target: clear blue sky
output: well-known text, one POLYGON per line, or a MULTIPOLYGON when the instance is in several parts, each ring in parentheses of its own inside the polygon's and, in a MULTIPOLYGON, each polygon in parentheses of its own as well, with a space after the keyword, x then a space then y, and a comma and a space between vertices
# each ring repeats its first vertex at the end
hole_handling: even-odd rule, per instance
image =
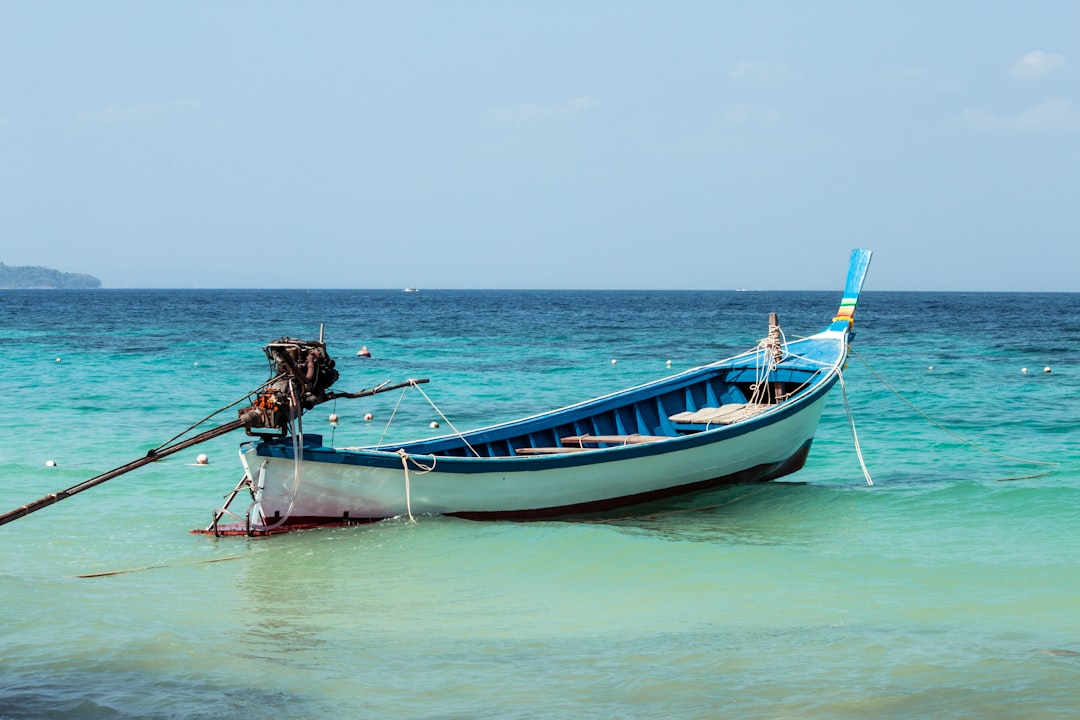
POLYGON ((868 290, 1080 290, 1080 1, 934 2, 509 1, 371 2, 40 2, 0 0, 0 262, 94 274, 108 287, 834 289, 842 284, 848 249, 865 245, 876 252, 868 290))

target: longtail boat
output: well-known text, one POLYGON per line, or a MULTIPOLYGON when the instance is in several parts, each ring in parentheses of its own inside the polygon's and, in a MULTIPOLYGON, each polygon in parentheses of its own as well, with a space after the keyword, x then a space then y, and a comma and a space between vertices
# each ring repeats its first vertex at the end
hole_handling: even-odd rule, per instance
POLYGON ((599 513, 694 492, 722 484, 767 481, 793 473, 805 464, 829 391, 837 384, 854 334, 854 314, 872 252, 860 249, 852 251, 845 289, 836 315, 822 331, 803 339, 788 341, 771 315, 769 335, 748 352, 615 393, 510 422, 411 442, 351 448, 326 447, 320 435, 299 433, 296 421, 305 410, 327 400, 362 395, 329 391, 337 375, 322 343, 284 338, 266 347, 275 379, 242 415, 246 425, 280 429, 278 433, 263 433, 239 448, 245 476, 229 497, 250 493, 251 503, 243 516, 223 507, 215 512, 213 525, 200 532, 262 534, 305 528, 376 521, 394 517, 438 514, 477 520, 554 518, 599 513), (226 513, 238 522, 219 523, 226 513))

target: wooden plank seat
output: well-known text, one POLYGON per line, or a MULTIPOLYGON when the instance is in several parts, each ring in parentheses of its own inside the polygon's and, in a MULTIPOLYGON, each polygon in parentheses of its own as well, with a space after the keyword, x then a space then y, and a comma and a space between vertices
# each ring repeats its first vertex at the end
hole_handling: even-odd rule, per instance
POLYGON ((629 435, 591 435, 571 436, 560 438, 564 446, 558 447, 526 447, 514 449, 517 455, 540 455, 566 453, 601 449, 599 445, 615 446, 653 442, 671 438, 667 436, 655 436, 636 434, 629 435))
POLYGON ((602 444, 611 445, 623 445, 647 443, 671 438, 667 436, 658 436, 637 434, 621 435, 587 435, 564 437, 560 439, 563 444, 579 447, 602 444))
POLYGON ((679 413, 669 416, 669 420, 676 425, 708 426, 713 425, 727 425, 747 419, 764 411, 773 406, 766 403, 727 403, 719 407, 712 407, 702 408, 696 411, 679 413))
POLYGON ((578 452, 584 451, 591 448, 575 447, 524 447, 515 449, 516 455, 539 455, 556 454, 578 452))

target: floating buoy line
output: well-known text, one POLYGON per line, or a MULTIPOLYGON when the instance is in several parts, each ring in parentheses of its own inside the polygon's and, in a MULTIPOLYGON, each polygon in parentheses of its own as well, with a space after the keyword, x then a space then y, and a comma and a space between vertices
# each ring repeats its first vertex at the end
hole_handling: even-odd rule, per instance
MULTIPOLYGON (((1025 459, 1007 455, 984 447, 962 436, 948 428, 930 416, 905 397, 891 385, 884 378, 864 357, 853 348, 850 349, 851 354, 858 358, 878 381, 895 396, 919 415, 932 424, 961 442, 973 448, 990 455, 1021 464, 1041 466, 1057 466, 1058 462, 1025 459)), ((1039 477, 1050 473, 1038 474, 1021 478, 1007 478, 1011 480, 1027 479, 1029 477, 1039 477)), ((850 406, 848 408, 848 416, 851 421, 850 406)), ((843 378, 841 374, 841 386, 843 389, 843 378)), ((852 420, 852 430, 854 434, 854 424, 852 420)), ((860 462, 862 461, 860 452, 860 462)))
POLYGON ((135 568, 89 573, 72 576, 73 577, 82 579, 104 577, 130 573, 156 569, 170 568, 201 564, 206 564, 215 563, 244 558, 249 556, 254 553, 245 553, 239 555, 207 559, 175 564, 168 564, 145 566, 135 568))

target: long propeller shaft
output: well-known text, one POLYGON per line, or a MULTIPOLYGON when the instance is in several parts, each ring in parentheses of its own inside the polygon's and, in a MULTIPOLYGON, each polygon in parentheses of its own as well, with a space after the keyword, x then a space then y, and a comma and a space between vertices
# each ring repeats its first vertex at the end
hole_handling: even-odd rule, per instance
POLYGON ((64 490, 52 493, 32 502, 0 515, 0 526, 13 521, 119 476, 190 447, 243 427, 245 423, 241 418, 174 444, 153 450, 143 457, 101 474, 64 490))
MULTIPOLYGON (((142 457, 63 490, 51 493, 34 501, 0 515, 0 526, 25 516, 110 480, 190 447, 207 441, 241 428, 256 426, 260 416, 257 405, 252 407, 241 410, 238 419, 178 442, 161 446, 150 451, 142 457)), ((428 379, 413 379, 397 384, 384 383, 374 388, 352 393, 341 393, 331 392, 312 399, 312 405, 320 404, 338 398, 356 398, 369 396, 396 389, 427 383, 428 379)))

